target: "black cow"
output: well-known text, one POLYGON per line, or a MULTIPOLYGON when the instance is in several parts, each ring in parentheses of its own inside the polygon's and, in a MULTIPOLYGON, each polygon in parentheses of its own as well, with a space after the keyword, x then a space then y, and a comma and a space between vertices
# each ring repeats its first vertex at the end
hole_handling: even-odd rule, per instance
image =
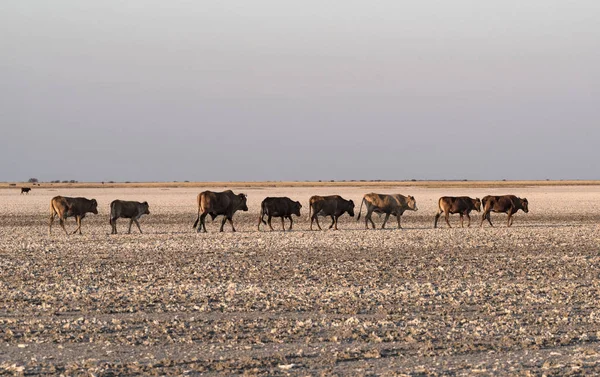
POLYGON ((339 217, 343 215, 346 211, 351 217, 354 217, 354 202, 351 200, 347 200, 338 195, 333 195, 329 196, 312 196, 309 201, 309 215, 311 222, 310 227, 311 231, 313 222, 315 220, 320 231, 321 229, 318 219, 318 216, 331 216, 332 222, 328 229, 330 229, 335 226, 334 230, 338 230, 337 226, 339 217))
POLYGON ((21 195, 26 194, 28 195, 31 190, 32 189, 28 187, 25 187, 21 188, 21 193, 20 193, 21 195))
POLYGON ((270 229, 274 230, 271 224, 272 217, 280 217, 283 229, 285 232, 284 218, 288 218, 290 222, 289 230, 292 230, 293 220, 292 215, 300 216, 300 210, 302 206, 299 201, 294 201, 287 197, 266 197, 261 204, 261 212, 258 223, 258 229, 259 231, 261 222, 269 225, 270 229), (263 220, 266 214, 268 217, 267 221, 263 220))
POLYGON ((141 233, 142 233, 138 220, 142 216, 146 214, 150 214, 148 202, 141 203, 136 201, 130 201, 114 200, 110 205, 110 213, 109 222, 112 228, 111 234, 117 234, 117 229, 116 224, 118 218, 129 218, 130 220, 128 232, 130 235, 132 225, 135 221, 136 225, 141 233))

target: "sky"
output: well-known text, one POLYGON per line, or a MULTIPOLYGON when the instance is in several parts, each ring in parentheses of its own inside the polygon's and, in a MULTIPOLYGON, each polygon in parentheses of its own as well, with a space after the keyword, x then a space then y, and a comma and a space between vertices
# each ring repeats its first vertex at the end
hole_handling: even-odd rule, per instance
POLYGON ((3 0, 0 8, 0 181, 53 180, 105 181, 188 181, 478 179, 600 179, 600 5, 597 0, 553 0, 357 1, 205 0, 201 1, 153 0, 53 1, 3 0))

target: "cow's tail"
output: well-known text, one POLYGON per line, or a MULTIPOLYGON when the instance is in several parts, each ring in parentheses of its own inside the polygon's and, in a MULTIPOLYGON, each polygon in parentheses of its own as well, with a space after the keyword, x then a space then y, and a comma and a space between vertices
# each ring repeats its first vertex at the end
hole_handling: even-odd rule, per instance
POLYGON ((264 217, 266 213, 266 204, 263 202, 261 206, 261 210, 260 217, 261 222, 266 225, 267 223, 264 219, 264 217))
POLYGON ((365 200, 364 196, 363 199, 362 199, 358 215, 356 221, 359 221, 361 214, 362 208, 365 201, 365 200))
POLYGON ((198 211, 197 218, 193 225, 193 229, 194 227, 195 229, 198 224, 200 219, 201 205, 201 195, 203 194, 199 194, 198 197, 198 211))
POLYGON ((309 200, 309 221, 312 217, 311 216, 312 207, 312 204, 309 200))

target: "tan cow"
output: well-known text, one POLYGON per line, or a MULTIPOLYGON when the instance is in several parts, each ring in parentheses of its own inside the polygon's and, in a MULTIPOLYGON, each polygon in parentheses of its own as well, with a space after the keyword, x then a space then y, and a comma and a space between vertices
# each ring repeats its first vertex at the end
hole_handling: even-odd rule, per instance
POLYGON ((73 233, 74 234, 79 231, 81 235, 81 220, 85 217, 86 213, 90 212, 94 214, 98 214, 97 207, 97 201, 94 199, 90 199, 78 197, 74 198, 70 197, 57 196, 52 198, 50 206, 50 215, 49 234, 51 234, 51 229, 55 216, 58 215, 60 225, 67 235, 68 234, 64 225, 64 220, 69 217, 76 217, 77 227, 73 233))
POLYGON ((200 193, 197 198, 198 208, 198 216, 193 226, 195 228, 200 223, 197 232, 206 232, 205 221, 206 215, 210 214, 213 220, 216 216, 224 215, 219 232, 223 232, 225 222, 228 220, 234 233, 236 231, 232 221, 232 217, 237 210, 248 211, 246 194, 235 194, 230 190, 222 192, 205 191, 200 193))
POLYGON ((470 227, 470 212, 473 210, 480 212, 481 208, 481 201, 479 198, 473 199, 467 196, 453 197, 445 196, 439 198, 438 202, 439 210, 435 217, 434 228, 437 227, 438 220, 441 214, 444 213, 446 222, 450 228, 449 217, 450 214, 460 214, 460 219, 461 227, 463 227, 463 216, 466 216, 468 220, 468 227, 470 227))
POLYGON ((386 216, 382 225, 382 229, 384 228, 391 214, 397 216, 398 229, 401 229, 401 215, 407 210, 418 211, 415 198, 412 196, 406 196, 399 194, 395 194, 391 195, 385 194, 370 193, 364 195, 358 214, 357 221, 359 221, 361 214, 363 204, 366 204, 367 211, 365 217, 365 228, 368 229, 369 220, 372 225, 373 229, 375 229, 375 225, 371 217, 373 212, 378 213, 385 213, 386 216))

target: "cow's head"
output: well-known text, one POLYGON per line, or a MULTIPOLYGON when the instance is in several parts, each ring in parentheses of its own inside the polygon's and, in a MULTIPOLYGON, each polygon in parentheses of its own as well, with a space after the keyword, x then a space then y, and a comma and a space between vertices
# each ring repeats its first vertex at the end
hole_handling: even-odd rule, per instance
POLYGON ((520 198, 521 203, 521 207, 524 212, 527 213, 528 213, 528 200, 526 198, 522 198, 521 200, 520 198))
POLYGON ((301 217, 300 210, 302 207, 301 203, 297 201, 294 201, 292 207, 292 214, 294 214, 301 217))
POLYGON ((415 211, 417 211, 418 210, 415 198, 414 197, 409 195, 407 198, 407 203, 408 209, 415 211))
POLYGON ((92 212, 94 214, 98 214, 97 205, 97 201, 94 199, 93 198, 90 202, 90 212, 92 212))
POLYGON ((149 207, 149 205, 146 201, 142 203, 142 213, 145 214, 150 214, 149 207))
POLYGON ((476 211, 480 212, 481 210, 481 200, 478 198, 477 198, 473 200, 473 204, 476 211))
POLYGON ((241 192, 238 196, 240 201, 239 208, 244 211, 248 211, 247 202, 247 195, 242 193, 241 192))
POLYGON ((355 205, 353 201, 351 200, 349 200, 348 203, 347 211, 350 216, 353 217, 354 217, 354 211, 355 205))

